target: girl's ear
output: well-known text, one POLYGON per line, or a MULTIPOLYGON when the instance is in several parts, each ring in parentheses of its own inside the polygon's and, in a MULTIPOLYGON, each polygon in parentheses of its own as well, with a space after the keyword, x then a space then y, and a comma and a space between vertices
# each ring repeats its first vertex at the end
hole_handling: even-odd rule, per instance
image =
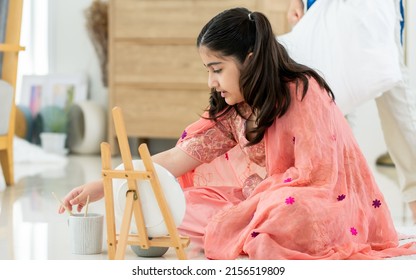
POLYGON ((253 54, 253 52, 249 52, 247 56, 246 57, 244 64, 245 64, 252 58, 253 54))

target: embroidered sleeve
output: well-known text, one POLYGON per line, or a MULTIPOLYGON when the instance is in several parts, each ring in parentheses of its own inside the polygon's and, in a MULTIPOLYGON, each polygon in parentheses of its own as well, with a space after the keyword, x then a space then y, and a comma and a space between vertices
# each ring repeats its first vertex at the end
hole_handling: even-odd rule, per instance
POLYGON ((201 132, 183 140, 178 143, 178 146, 187 153, 194 158, 203 163, 207 163, 224 154, 236 145, 237 143, 231 133, 226 131, 225 127, 219 123, 205 131, 201 132))

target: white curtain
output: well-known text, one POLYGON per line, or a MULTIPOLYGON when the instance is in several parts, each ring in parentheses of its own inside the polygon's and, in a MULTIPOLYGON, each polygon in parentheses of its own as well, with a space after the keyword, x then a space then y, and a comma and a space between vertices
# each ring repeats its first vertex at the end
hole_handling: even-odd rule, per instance
POLYGON ((25 75, 44 75, 49 73, 49 29, 48 25, 50 1, 55 1, 53 0, 24 0, 23 8, 21 34, 21 45, 27 49, 19 54, 19 60, 16 91, 16 102, 19 103, 21 92, 22 77, 25 75))

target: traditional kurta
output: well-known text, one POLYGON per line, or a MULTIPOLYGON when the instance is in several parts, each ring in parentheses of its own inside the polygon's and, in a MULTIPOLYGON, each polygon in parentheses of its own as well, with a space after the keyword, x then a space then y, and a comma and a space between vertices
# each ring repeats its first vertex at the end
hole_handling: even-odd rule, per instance
MULTIPOLYGON (((378 187, 348 124, 338 107, 314 80, 310 80, 308 92, 304 99, 300 98, 301 89, 291 84, 292 104, 284 116, 277 119, 267 131, 262 142, 246 148, 245 127, 246 120, 234 111, 230 112, 216 123, 202 118, 187 128, 177 144, 183 151, 204 164, 193 171, 179 178, 187 199, 187 209, 184 221, 180 227, 181 232, 190 236, 194 242, 201 243, 209 259, 234 259, 243 254, 252 259, 374 259, 409 254, 416 254, 416 250, 408 249, 412 243, 398 247, 398 237, 392 221, 388 207, 378 187)), ((250 115, 250 107, 241 103, 239 107, 245 118, 250 115)))

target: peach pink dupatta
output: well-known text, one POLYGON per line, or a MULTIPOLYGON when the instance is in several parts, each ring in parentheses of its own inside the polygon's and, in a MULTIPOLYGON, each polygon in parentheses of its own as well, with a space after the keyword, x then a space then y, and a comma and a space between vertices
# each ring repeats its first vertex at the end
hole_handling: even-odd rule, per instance
MULTIPOLYGON (((413 243, 398 246, 398 236, 393 224, 388 207, 354 138, 351 129, 338 108, 319 87, 312 79, 308 93, 302 101, 294 95, 291 107, 286 115, 276 120, 265 136, 265 148, 267 177, 257 186, 252 194, 246 200, 241 193, 241 182, 236 181, 236 186, 221 186, 219 179, 216 185, 185 188, 187 199, 187 215, 181 229, 203 243, 206 256, 211 259, 234 259, 243 254, 252 259, 376 259, 405 255, 416 254, 416 249, 411 249, 413 243)), ((211 163, 200 167, 218 170, 220 177, 234 176, 231 171, 241 163, 242 159, 232 162, 218 158, 211 163)), ((214 124, 202 119, 187 129, 187 137, 191 137, 193 133, 203 131, 214 124)), ((182 185, 188 187, 194 184, 193 172, 179 178, 182 185)), ((242 149, 234 148, 231 154, 233 158, 238 158, 238 153, 242 149)))

